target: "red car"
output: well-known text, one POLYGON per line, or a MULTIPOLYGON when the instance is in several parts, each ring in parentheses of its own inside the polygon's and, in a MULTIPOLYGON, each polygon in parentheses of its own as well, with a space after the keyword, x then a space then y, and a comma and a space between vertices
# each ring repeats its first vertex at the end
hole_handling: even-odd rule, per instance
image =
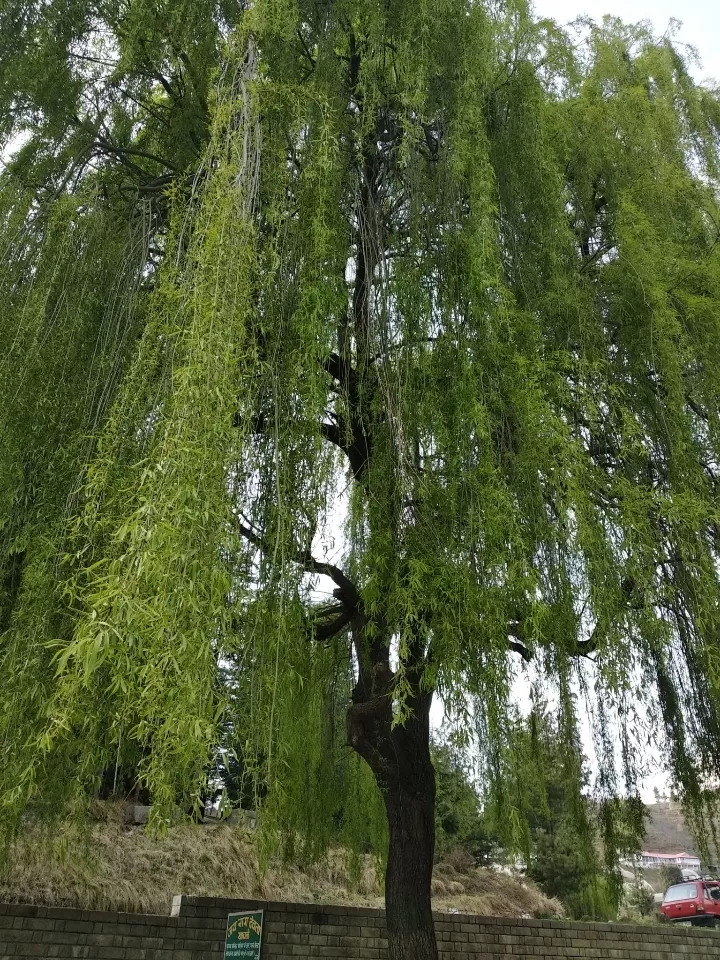
POLYGON ((720 926, 720 880, 697 880, 674 885, 668 888, 665 894, 661 908, 662 914, 673 922, 703 926, 720 926))

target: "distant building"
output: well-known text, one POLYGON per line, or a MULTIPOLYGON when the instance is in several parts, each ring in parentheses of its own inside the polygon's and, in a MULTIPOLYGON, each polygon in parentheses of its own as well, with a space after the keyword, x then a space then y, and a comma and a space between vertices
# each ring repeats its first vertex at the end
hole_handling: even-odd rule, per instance
POLYGON ((699 870, 701 863, 699 858, 688 854, 684 852, 680 853, 660 853, 643 851, 640 855, 639 860, 639 865, 645 868, 655 868, 665 866, 676 866, 680 868, 699 870))

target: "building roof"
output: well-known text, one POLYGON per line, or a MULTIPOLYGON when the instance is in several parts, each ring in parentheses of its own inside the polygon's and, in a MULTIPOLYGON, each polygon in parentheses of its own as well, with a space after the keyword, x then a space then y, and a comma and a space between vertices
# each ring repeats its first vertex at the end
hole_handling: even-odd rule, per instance
POLYGON ((642 857, 649 857, 661 859, 680 859, 699 860, 700 858, 694 855, 691 855, 685 852, 673 853, 662 853, 643 851, 641 854, 642 857))

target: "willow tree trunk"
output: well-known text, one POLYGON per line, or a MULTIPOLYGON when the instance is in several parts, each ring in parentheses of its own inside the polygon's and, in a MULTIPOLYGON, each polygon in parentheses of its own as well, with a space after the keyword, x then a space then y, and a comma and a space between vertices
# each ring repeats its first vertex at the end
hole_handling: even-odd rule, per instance
POLYGON ((392 737, 404 741, 398 752, 406 769, 395 781, 385 787, 383 793, 389 828, 389 844, 385 888, 386 910, 390 960, 434 960, 438 957, 431 906, 431 886, 435 838, 434 810, 435 802, 435 780, 430 758, 428 737, 416 736, 406 727, 422 725, 413 716, 399 737, 392 737), (411 751, 406 750, 409 738, 413 741, 411 751))
POLYGON ((383 796, 389 827, 389 842, 385 886, 386 920, 390 960, 437 960, 438 956, 431 905, 431 886, 435 839, 435 777, 430 755, 429 732, 429 712, 432 694, 424 693, 414 699, 412 714, 403 725, 392 726, 392 708, 389 696, 353 703, 348 714, 349 742, 369 763, 383 796))

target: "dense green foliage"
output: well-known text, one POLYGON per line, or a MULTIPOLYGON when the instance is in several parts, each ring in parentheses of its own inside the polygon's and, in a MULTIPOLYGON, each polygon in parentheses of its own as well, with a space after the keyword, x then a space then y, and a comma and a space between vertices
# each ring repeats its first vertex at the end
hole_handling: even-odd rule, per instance
MULTIPOLYGON (((532 774, 528 777, 525 798, 529 840, 528 874, 548 896, 560 899, 569 916, 578 919, 608 920, 616 918, 622 887, 617 876, 607 872, 598 841, 597 818, 588 789, 591 781, 579 741, 564 741, 544 706, 538 707, 522 725, 517 742, 525 742, 528 753, 527 770, 532 774), (582 792, 578 798, 578 786, 582 792)), ((638 849, 641 837, 636 835, 619 852, 626 855, 638 849)))
MULTIPOLYGON (((517 766, 522 773, 515 787, 518 806, 526 829, 522 852, 527 861, 526 871, 547 896, 561 901, 568 916, 578 919, 616 920, 623 892, 622 880, 603 861, 598 828, 598 811, 591 797, 588 764, 578 740, 564 741, 546 705, 540 701, 527 719, 515 719, 514 744, 522 757, 517 766)), ((435 743, 432 753, 436 776, 436 858, 440 860, 460 847, 478 865, 515 863, 516 854, 505 818, 506 810, 482 801, 483 785, 474 777, 467 752, 447 743, 435 743)), ((625 827, 625 839, 617 851, 630 858, 641 848, 643 817, 635 821, 627 807, 615 811, 615 828, 625 827)))
POLYGON ((466 755, 449 743, 438 742, 433 744, 432 755, 436 778, 436 801, 435 808, 436 830, 436 860, 457 848, 465 849, 475 864, 485 866, 494 861, 499 853, 497 838, 485 815, 476 783, 466 755))
POLYGON ((661 874, 665 888, 675 884, 679 884, 683 882, 683 877, 681 869, 676 866, 663 866, 661 869, 661 874))
POLYGON ((720 607, 718 481, 720 386, 719 99, 693 83, 672 42, 610 20, 589 29, 582 43, 548 22, 535 22, 524 1, 412 0, 207 2, 6 0, 0 9, 0 138, 18 152, 0 175, 0 792, 4 824, 14 825, 29 804, 56 811, 93 793, 105 768, 136 765, 154 797, 157 817, 198 797, 233 702, 219 668, 233 662, 239 674, 243 755, 262 758, 269 830, 276 823, 319 850, 336 818, 338 784, 365 811, 380 809, 369 772, 347 749, 335 720, 352 695, 357 719, 379 698, 391 698, 396 725, 433 689, 460 723, 474 726, 495 799, 517 843, 523 843, 522 750, 511 721, 510 689, 521 662, 559 692, 561 741, 576 739, 577 690, 591 691, 607 849, 616 848, 612 796, 635 789, 644 724, 697 817, 705 779, 720 769, 720 607))

